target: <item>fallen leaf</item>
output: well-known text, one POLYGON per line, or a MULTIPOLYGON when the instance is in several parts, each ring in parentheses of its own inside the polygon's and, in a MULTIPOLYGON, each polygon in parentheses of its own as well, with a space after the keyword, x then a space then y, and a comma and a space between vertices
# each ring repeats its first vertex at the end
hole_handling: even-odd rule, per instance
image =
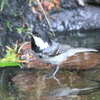
POLYGON ((48 10, 51 10, 54 6, 54 4, 50 2, 48 8, 48 10))
POLYGON ((53 0, 54 3, 59 4, 60 4, 59 0, 53 0))
POLYGON ((54 6, 55 5, 51 2, 47 1, 42 1, 42 5, 48 10, 51 10, 54 6))

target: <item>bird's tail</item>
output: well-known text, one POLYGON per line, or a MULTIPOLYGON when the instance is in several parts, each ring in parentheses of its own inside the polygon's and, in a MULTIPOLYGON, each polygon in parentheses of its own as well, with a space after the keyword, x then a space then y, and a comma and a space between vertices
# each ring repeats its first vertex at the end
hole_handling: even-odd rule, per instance
POLYGON ((67 53, 69 54, 66 55, 71 56, 72 56, 77 53, 84 52, 98 52, 98 50, 89 48, 72 48, 74 49, 70 49, 67 53))

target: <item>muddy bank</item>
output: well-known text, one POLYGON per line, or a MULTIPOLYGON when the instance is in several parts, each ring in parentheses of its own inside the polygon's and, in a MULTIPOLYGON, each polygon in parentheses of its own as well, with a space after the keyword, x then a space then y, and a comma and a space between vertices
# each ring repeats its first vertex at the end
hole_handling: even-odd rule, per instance
MULTIPOLYGON (((99 9, 100 11, 99 1, 95 0, 92 2, 88 0, 84 0, 84 6, 80 6, 82 5, 77 1, 79 0, 73 0, 69 1, 59 0, 60 2, 60 10, 58 11, 56 7, 55 7, 49 11, 48 12, 49 17, 51 24, 55 31, 61 31, 65 30, 69 31, 76 30, 88 30, 99 29, 100 27, 100 22, 99 18, 100 14, 99 9)), ((5 3, 3 10, 0 13, 0 34, 15 34, 17 28, 22 27, 23 24, 28 24, 28 25, 32 24, 35 29, 41 28, 42 29, 46 31, 50 31, 50 27, 49 27, 45 18, 43 17, 42 21, 39 20, 38 15, 33 13, 31 7, 30 5, 29 7, 29 1, 23 0, 22 1, 18 0, 14 0, 13 2, 10 0, 8 0, 8 2, 10 6, 11 9, 9 9, 8 5, 5 3), (9 21, 11 25, 13 32, 9 31, 9 30, 6 24, 7 21, 9 21)), ((33 5, 34 7, 34 4, 33 5)))
MULTIPOLYGON (((24 31, 23 30, 21 34, 18 34, 17 29, 21 27, 23 27, 24 24, 27 24, 29 27, 31 23, 34 28, 34 30, 37 30, 39 28, 47 32, 51 32, 51 30, 47 23, 47 22, 43 15, 42 21, 40 21, 38 15, 34 14, 32 11, 31 7, 29 7, 29 0, 28 1, 24 0, 8 0, 8 2, 9 6, 5 3, 2 11, 0 11, 0 52, 1 52, 0 56, 3 57, 5 50, 5 46, 12 46, 18 39, 19 43, 23 41, 29 40, 24 31), (7 21, 8 23, 9 21, 11 30, 9 28, 7 25, 7 21), (10 6, 10 9, 9 7, 10 6)), ((69 31, 78 30, 76 31, 83 30, 88 30, 99 29, 100 27, 100 21, 99 19, 100 13, 99 9, 100 11, 99 1, 97 0, 93 2, 92 3, 87 0, 84 1, 84 6, 80 5, 78 1, 77 0, 73 0, 69 1, 70 0, 63 1, 65 0, 59 0, 60 2, 60 10, 59 12, 55 6, 52 10, 48 11, 49 18, 52 26, 55 32, 56 31, 62 31, 64 30, 69 31)))

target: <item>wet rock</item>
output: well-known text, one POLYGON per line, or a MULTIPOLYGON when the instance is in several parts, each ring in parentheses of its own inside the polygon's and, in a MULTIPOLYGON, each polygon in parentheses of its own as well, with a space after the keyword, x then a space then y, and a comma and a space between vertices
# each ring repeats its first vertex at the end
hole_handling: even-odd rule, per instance
POLYGON ((88 52, 84 53, 78 53, 78 55, 70 57, 64 62, 62 63, 61 68, 63 68, 68 69, 66 68, 71 69, 90 69, 94 67, 99 64, 100 64, 99 55, 100 57, 100 55, 93 53, 88 53, 90 52, 86 53, 88 52))
MULTIPOLYGON (((78 4, 78 0, 70 0, 72 1, 66 0, 67 1, 63 0, 60 0, 61 10, 59 11, 55 10, 49 11, 49 15, 51 19, 50 18, 50 22, 55 32, 56 31, 61 31, 65 30, 69 31, 78 30, 88 30, 99 29, 100 27, 100 20, 99 22, 100 11, 99 13, 100 7, 98 6, 97 6, 89 4, 84 6, 85 7, 80 7, 78 4)), ((41 27, 42 30, 47 31, 51 31, 46 19, 43 17, 42 21, 39 21, 38 15, 32 13, 31 6, 29 10, 28 8, 24 13, 26 17, 25 16, 25 20, 30 26, 30 23, 33 24, 35 30, 36 28, 36 30, 41 27)), ((87 1, 82 1, 87 3, 89 2, 87 1)))
POLYGON ((69 31, 76 30, 84 30, 99 29, 100 27, 99 28, 100 24, 99 18, 100 14, 99 12, 100 8, 98 7, 91 6, 87 6, 83 8, 80 8, 74 9, 70 11, 68 10, 57 13, 50 15, 55 18, 57 18, 53 21, 51 21, 52 27, 53 27, 55 31, 60 31, 65 30, 69 31))
POLYGON ((67 0, 59 0, 61 4, 61 8, 66 9, 70 9, 70 10, 78 7, 79 6, 77 0, 69 0, 71 1, 67 0))

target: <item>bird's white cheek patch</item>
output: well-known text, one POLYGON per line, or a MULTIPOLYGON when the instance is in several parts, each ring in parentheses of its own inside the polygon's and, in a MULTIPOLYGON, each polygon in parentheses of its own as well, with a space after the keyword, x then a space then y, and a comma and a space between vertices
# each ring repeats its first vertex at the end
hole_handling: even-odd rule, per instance
POLYGON ((41 38, 34 36, 34 39, 37 46, 40 47, 41 50, 46 48, 50 46, 49 45, 46 41, 45 43, 41 38))

